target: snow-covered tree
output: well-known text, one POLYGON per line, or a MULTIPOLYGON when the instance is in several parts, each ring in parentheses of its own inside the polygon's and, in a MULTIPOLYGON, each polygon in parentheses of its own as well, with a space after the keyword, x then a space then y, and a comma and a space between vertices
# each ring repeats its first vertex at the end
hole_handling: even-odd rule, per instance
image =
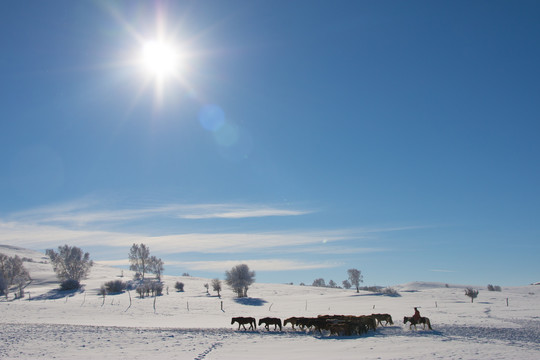
POLYGON ((465 295, 471 298, 471 303, 472 303, 474 299, 478 296, 479 291, 472 288, 469 288, 465 289, 465 295))
POLYGON ((10 257, 4 254, 0 253, 0 295, 8 295, 10 285, 17 285, 19 289, 19 293, 22 294, 22 290, 27 282, 31 279, 30 278, 28 271, 24 268, 22 259, 17 255, 10 257))
POLYGON ((130 263, 130 270, 134 271, 140 275, 144 279, 145 274, 148 272, 150 264, 149 265, 150 259, 150 251, 148 247, 144 244, 136 244, 134 243, 130 249, 129 255, 128 255, 130 263))
POLYGON ((164 270, 164 264, 162 260, 161 259, 154 256, 151 256, 149 262, 149 272, 151 272, 156 275, 157 280, 161 282, 161 276, 164 270))
POLYGON ((164 269, 164 264, 162 260, 154 256, 150 256, 150 251, 149 247, 142 243, 140 245, 134 243, 130 249, 129 256, 130 266, 130 270, 135 271, 144 280, 146 273, 154 273, 159 281, 161 280, 161 276, 164 269))
POLYGON ((211 283, 213 291, 216 291, 218 293, 218 297, 222 297, 220 296, 220 292, 222 289, 221 282, 218 278, 214 278, 211 283))
POLYGON ((226 284, 230 286, 240 299, 242 297, 247 297, 247 291, 250 285, 254 282, 255 272, 249 270, 249 267, 245 264, 241 264, 234 267, 230 270, 225 272, 225 280, 226 284))
POLYGON ((47 249, 46 252, 50 259, 54 270, 57 276, 61 282, 70 282, 70 288, 76 288, 80 287, 80 281, 88 276, 93 263, 88 252, 84 253, 79 247, 65 245, 58 247, 58 253, 52 249, 47 249))

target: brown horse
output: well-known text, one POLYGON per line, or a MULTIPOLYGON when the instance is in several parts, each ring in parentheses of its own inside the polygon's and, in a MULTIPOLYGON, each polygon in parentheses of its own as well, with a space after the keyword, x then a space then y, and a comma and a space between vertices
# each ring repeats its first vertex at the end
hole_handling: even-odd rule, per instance
POLYGON ((282 329, 282 324, 281 319, 277 318, 266 317, 261 319, 260 318, 258 325, 260 326, 265 323, 265 327, 268 331, 269 329, 269 325, 274 325, 274 330, 276 330, 279 325, 279 327, 280 332, 282 329))
POLYGON ((251 317, 233 317, 231 321, 231 325, 235 323, 237 321, 239 325, 238 328, 239 331, 241 326, 242 326, 244 330, 247 330, 245 326, 246 324, 250 324, 249 329, 253 331, 256 327, 256 322, 255 318, 251 317))
POLYGON ((386 322, 385 323, 385 325, 389 325, 387 324, 393 325, 393 321, 391 315, 389 314, 372 314, 372 315, 377 321, 379 325, 383 326, 382 321, 386 322))
POLYGON ((412 329, 413 324, 414 325, 416 330, 416 325, 419 324, 423 324, 423 329, 425 329, 426 324, 431 331, 432 329, 431 324, 429 318, 425 317, 420 317, 418 321, 416 321, 413 317, 409 317, 405 316, 403 322, 405 324, 408 322, 410 322, 410 324, 409 328, 412 329))

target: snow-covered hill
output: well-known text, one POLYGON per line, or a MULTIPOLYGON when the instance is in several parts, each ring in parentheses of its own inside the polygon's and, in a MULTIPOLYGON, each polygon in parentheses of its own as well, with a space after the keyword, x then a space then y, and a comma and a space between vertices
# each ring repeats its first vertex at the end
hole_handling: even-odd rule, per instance
POLYGON ((391 359, 402 358, 475 359, 540 358, 540 291, 537 286, 508 287, 499 292, 491 292, 479 287, 480 292, 473 304, 464 294, 465 285, 418 282, 392 286, 399 292, 399 296, 386 296, 369 292, 277 284, 254 284, 249 290, 247 299, 236 299, 233 292, 225 287, 220 299, 212 291, 208 295, 204 286, 210 279, 164 276, 164 296, 140 299, 133 291, 104 297, 97 293, 104 282, 117 279, 129 280, 133 273, 95 263, 88 279, 84 280, 84 291, 66 294, 57 291, 58 282, 44 254, 16 247, 0 245, 0 252, 10 256, 17 255, 28 260, 24 263, 34 281, 27 287, 25 300, 0 299, 0 342, 0 358, 118 358, 145 359, 149 358, 204 359, 272 359, 276 358, 299 359, 315 358, 342 359, 391 359), (258 319, 269 316, 284 319, 291 316, 313 317, 322 314, 341 314, 360 315, 388 312, 394 318, 395 324, 361 336, 343 337, 293 330, 288 326, 281 332, 268 332, 263 329, 244 332, 231 325, 231 316, 252 316, 258 319), (434 330, 411 330, 402 323, 403 315, 411 316, 416 305, 423 315, 431 319, 434 330), (185 284, 185 292, 176 292, 173 287, 177 280, 185 284))

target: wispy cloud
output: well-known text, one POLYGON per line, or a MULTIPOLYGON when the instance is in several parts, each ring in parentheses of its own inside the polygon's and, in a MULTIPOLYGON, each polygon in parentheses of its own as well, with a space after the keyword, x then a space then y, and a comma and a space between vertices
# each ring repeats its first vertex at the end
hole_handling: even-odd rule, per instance
MULTIPOLYGON (((373 245, 378 239, 377 233, 416 230, 427 226, 413 226, 333 229, 285 229, 281 231, 258 229, 247 231, 208 231, 208 222, 201 223, 200 219, 241 219, 274 216, 297 216, 309 214, 312 210, 294 210, 258 204, 193 204, 189 205, 167 204, 129 209, 103 210, 104 204, 92 199, 84 199, 79 202, 68 203, 11 214, 0 219, 0 243, 10 244, 33 249, 53 248, 65 244, 86 248, 91 247, 110 257, 127 249, 134 243, 144 243, 158 256, 186 253, 215 254, 243 254, 247 257, 263 253, 270 257, 277 257, 282 253, 295 254, 303 258, 311 254, 342 255, 383 252, 393 249, 373 245), (177 230, 179 218, 200 231, 182 232, 177 230), (167 233, 156 223, 174 224, 167 233)), ((303 269, 335 266, 329 263, 310 263, 281 260, 265 260, 258 267, 272 269, 303 269)), ((203 267, 222 266, 224 262, 190 262, 191 267, 203 267)))
POLYGON ((90 224, 103 223, 126 222, 155 217, 162 217, 193 220, 204 219, 236 219, 283 216, 297 216, 309 214, 314 210, 284 209, 275 206, 260 204, 162 204, 154 206, 131 209, 116 209, 112 210, 100 208, 103 204, 91 199, 83 199, 79 203, 74 202, 29 210, 12 214, 9 219, 44 224, 62 224, 81 227, 90 224))
POLYGON ((151 247, 152 251, 164 253, 183 253, 190 252, 213 253, 235 253, 301 246, 318 245, 322 243, 334 242, 350 238, 348 231, 332 231, 310 232, 306 231, 235 233, 193 233, 156 236, 134 233, 106 231, 68 229, 58 226, 29 224, 14 222, 0 222, 0 242, 4 243, 33 248, 41 248, 54 247, 67 243, 81 247, 87 246, 128 247, 135 243, 144 243, 151 247))
POLYGON ((180 217, 186 219, 199 219, 222 218, 234 219, 259 217, 282 216, 297 216, 311 213, 313 211, 299 210, 288 210, 269 207, 251 207, 241 206, 228 208, 221 205, 210 205, 202 208, 200 212, 197 212, 198 209, 192 209, 191 213, 178 215, 180 217))

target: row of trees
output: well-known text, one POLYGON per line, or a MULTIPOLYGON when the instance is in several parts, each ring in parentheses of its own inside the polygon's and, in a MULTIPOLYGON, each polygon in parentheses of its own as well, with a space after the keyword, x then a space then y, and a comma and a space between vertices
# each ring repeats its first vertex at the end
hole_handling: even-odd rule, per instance
POLYGON ((8 296, 9 292, 10 286, 15 285, 17 286, 17 292, 16 296, 20 297, 24 297, 24 288, 31 279, 29 273, 23 265, 23 260, 17 255, 10 257, 0 252, 0 296, 3 295, 8 296))
MULTIPOLYGON (((348 278, 342 282, 343 288, 348 289, 355 287, 357 292, 359 293, 360 285, 363 281, 363 276, 360 270, 352 268, 347 271, 348 278)), ((327 285, 323 278, 318 278, 313 281, 312 286, 319 287, 325 287, 336 288, 339 286, 332 280, 330 280, 327 285)))

